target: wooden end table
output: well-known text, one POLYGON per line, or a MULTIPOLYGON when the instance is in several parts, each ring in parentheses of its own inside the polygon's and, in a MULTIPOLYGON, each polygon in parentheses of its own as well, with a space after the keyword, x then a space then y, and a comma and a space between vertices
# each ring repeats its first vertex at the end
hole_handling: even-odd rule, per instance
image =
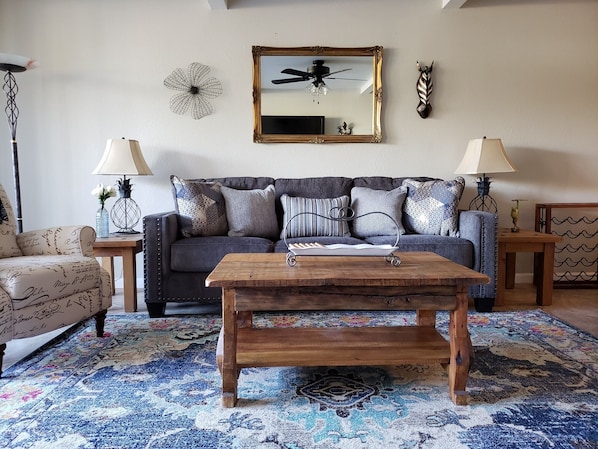
POLYGON ((113 295, 115 290, 114 273, 114 266, 113 257, 122 256, 123 271, 124 303, 125 312, 137 312, 137 306, 136 262, 136 254, 143 250, 143 233, 136 234, 112 234, 107 238, 97 238, 93 246, 94 256, 102 258, 102 266, 110 273, 112 293, 113 295))
POLYGON ((392 365, 404 363, 440 363, 448 366, 449 396, 457 405, 467 404, 465 389, 473 351, 467 327, 468 291, 470 285, 488 283, 490 279, 485 275, 450 261, 433 253, 408 252, 399 254, 403 264, 396 268, 381 257, 323 256, 298 256, 296 266, 291 267, 286 264, 286 255, 281 253, 247 254, 227 254, 206 279, 206 286, 223 288, 223 324, 217 346, 217 360, 222 376, 222 403, 224 407, 234 407, 237 401, 237 386, 240 369, 247 367, 299 366, 392 365), (417 326, 337 328, 269 328, 253 327, 253 311, 298 311, 302 310, 417 310, 417 326), (437 310, 450 310, 449 342, 435 328, 437 310))
POLYGON ((517 232, 513 232, 508 228, 499 228, 498 233, 498 266, 497 289, 495 305, 500 306, 505 304, 505 288, 514 288, 516 257, 517 252, 534 252, 534 283, 536 287, 536 303, 544 307, 552 304, 554 258, 555 244, 562 241, 562 237, 555 235, 521 229, 517 232))

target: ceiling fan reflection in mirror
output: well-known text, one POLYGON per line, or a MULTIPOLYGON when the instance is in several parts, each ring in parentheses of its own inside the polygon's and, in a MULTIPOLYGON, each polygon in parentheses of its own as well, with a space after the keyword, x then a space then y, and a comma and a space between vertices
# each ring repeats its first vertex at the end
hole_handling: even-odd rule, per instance
POLYGON ((305 90, 312 95, 319 97, 319 95, 326 95, 328 92, 328 87, 324 81, 324 79, 335 79, 363 81, 359 79, 349 78, 330 77, 332 75, 351 70, 351 68, 346 68, 332 72, 330 72, 330 68, 324 65, 325 61, 323 60, 314 60, 312 65, 308 67, 306 71, 304 71, 292 68, 286 68, 280 72, 289 75, 295 75, 291 78, 273 79, 272 83, 277 85, 297 82, 310 81, 305 90))

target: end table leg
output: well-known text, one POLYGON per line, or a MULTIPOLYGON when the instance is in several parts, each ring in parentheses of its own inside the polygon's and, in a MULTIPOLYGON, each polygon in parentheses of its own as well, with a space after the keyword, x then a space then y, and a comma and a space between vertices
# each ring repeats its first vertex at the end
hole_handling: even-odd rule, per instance
POLYGON ((467 326, 467 313, 468 303, 467 288, 460 287, 457 296, 457 308, 450 312, 449 334, 450 346, 449 385, 449 393, 452 401, 458 405, 467 405, 466 387, 468 374, 473 356, 473 350, 471 341, 467 326))
POLYGON ((235 293, 234 289, 223 289, 222 300, 223 331, 222 335, 223 339, 222 360, 222 403, 223 407, 230 408, 236 406, 237 398, 238 368, 236 362, 237 328, 237 320, 236 313, 234 309, 234 301, 235 293))
POLYGON ((122 257, 123 261, 123 279, 125 312, 137 312, 137 297, 136 274, 136 256, 134 251, 131 249, 129 250, 123 251, 122 257))

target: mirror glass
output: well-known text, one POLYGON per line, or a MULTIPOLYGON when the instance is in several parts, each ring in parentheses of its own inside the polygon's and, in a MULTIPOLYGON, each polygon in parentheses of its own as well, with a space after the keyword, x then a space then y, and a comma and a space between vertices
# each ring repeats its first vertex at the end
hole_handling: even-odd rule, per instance
POLYGON ((308 142, 313 143, 336 142, 381 142, 382 70, 382 47, 347 48, 325 47, 267 47, 253 46, 253 56, 254 142, 308 142))

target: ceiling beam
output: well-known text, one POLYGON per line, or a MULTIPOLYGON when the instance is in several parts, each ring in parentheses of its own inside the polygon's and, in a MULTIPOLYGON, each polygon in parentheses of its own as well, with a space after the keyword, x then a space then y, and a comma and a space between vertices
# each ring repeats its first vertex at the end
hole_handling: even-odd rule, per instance
POLYGON ((462 7, 466 2, 468 0, 442 0, 443 5, 443 9, 448 8, 453 8, 457 9, 462 7))
POLYGON ((210 9, 215 10, 224 10, 228 9, 228 5, 227 4, 228 0, 208 0, 208 2, 210 9))

